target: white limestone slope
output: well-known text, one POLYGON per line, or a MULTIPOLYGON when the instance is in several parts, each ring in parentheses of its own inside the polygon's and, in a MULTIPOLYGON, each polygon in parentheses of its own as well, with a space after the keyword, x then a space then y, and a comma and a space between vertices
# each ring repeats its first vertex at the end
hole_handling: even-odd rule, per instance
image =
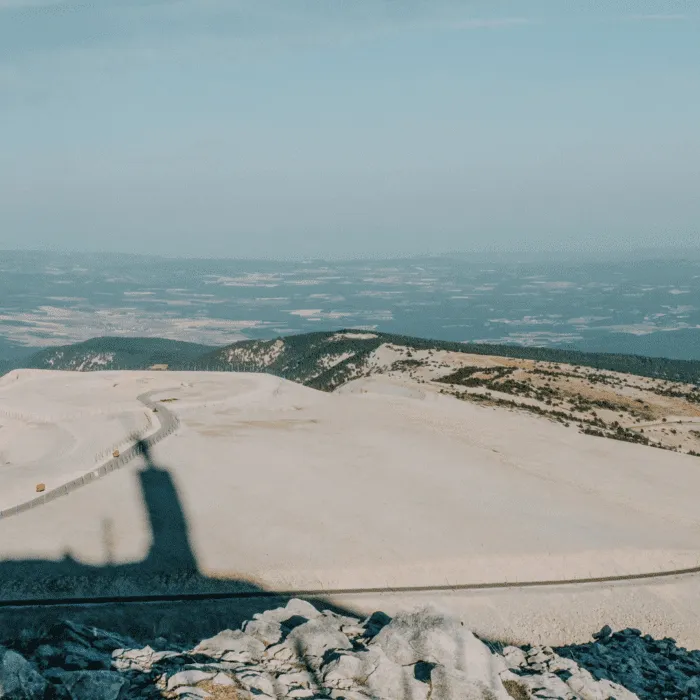
POLYGON ((110 393, 94 393, 94 383, 89 380, 92 375, 69 372, 50 372, 38 370, 22 370, 13 372, 0 379, 0 477, 2 484, 0 491, 0 511, 36 497, 36 484, 43 483, 48 491, 86 473, 109 458, 114 450, 133 443, 136 436, 145 437, 159 427, 151 412, 133 396, 133 391, 120 392, 118 380, 110 393))
MULTIPOLYGON (((155 447, 155 461, 172 472, 189 523, 192 545, 202 573, 220 578, 245 579, 266 588, 301 590, 398 587, 562 579, 630 574, 700 565, 700 463, 697 458, 581 434, 533 416, 474 405, 428 392, 395 391, 365 383, 366 393, 325 394, 267 375, 224 373, 132 372, 70 373, 21 370, 0 380, 0 407, 9 412, 51 420, 51 435, 26 447, 31 479, 21 473, 22 448, 15 445, 16 468, 0 467, 3 494, 23 494, 41 476, 49 484, 90 465, 69 459, 73 454, 92 454, 104 444, 97 429, 80 430, 78 418, 97 423, 145 410, 135 397, 157 389, 154 399, 177 399, 166 404, 180 419, 180 430, 155 447), (63 448, 61 460, 51 458, 63 448)), ((133 466, 35 510, 0 522, 0 559, 59 558, 69 551, 79 560, 98 564, 106 561, 101 525, 108 521, 115 536, 115 561, 137 561, 146 555, 150 541, 147 517, 133 466)), ((681 614, 655 607, 662 594, 644 612, 669 619, 679 638, 698 621, 698 604, 681 614)), ((388 607, 374 597, 367 605, 388 607)))

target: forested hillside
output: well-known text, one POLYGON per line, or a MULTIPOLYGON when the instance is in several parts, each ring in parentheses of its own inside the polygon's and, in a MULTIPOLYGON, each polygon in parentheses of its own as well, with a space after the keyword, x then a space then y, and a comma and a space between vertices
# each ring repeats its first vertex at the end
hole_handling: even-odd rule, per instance
POLYGON ((381 346, 389 344, 419 351, 426 350, 488 355, 576 365, 686 383, 700 383, 700 362, 621 354, 589 353, 569 350, 475 343, 460 343, 349 329, 344 330, 293 335, 267 340, 241 341, 221 348, 160 338, 103 337, 65 346, 46 348, 23 361, 0 363, 0 373, 16 367, 89 371, 115 369, 145 369, 157 364, 167 364, 170 370, 228 371, 267 371, 323 390, 331 390, 350 378, 361 374, 370 355, 381 346))

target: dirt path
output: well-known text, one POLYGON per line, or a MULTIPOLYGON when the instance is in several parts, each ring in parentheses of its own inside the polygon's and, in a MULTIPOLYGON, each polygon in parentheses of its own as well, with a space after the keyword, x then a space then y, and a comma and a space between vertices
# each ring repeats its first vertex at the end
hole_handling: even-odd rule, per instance
POLYGON ((668 419, 664 421, 657 421, 638 423, 632 423, 626 426, 627 427, 633 429, 652 427, 663 427, 669 425, 700 425, 700 419, 686 418, 680 418, 678 419, 668 419))

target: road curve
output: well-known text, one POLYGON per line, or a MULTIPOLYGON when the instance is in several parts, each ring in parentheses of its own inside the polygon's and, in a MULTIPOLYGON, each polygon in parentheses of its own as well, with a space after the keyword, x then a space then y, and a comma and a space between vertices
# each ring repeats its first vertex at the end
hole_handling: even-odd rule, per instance
MULTIPOLYGON (((0 520, 38 507, 85 486, 125 466, 142 453, 142 449, 140 443, 136 443, 120 453, 118 457, 114 457, 99 467, 90 471, 83 475, 43 494, 20 504, 0 511, 0 520)), ((157 417, 160 427, 149 436, 141 440, 149 449, 174 432, 179 426, 179 419, 161 403, 157 405, 157 417)), ((136 398, 147 407, 152 410, 156 407, 156 403, 150 400, 152 394, 167 391, 158 389, 140 395, 136 398)))
POLYGON ((76 597, 6 600, 0 600, 0 608, 19 608, 97 605, 226 600, 261 598, 312 598, 362 594, 406 594, 432 592, 437 593, 466 591, 497 590, 580 586, 586 584, 610 584, 630 582, 641 582, 652 579, 668 579, 700 574, 700 567, 638 574, 572 579, 511 582, 474 583, 394 587, 343 588, 276 590, 243 590, 226 592, 150 594, 126 596, 76 597))
MULTIPOLYGON (((118 596, 96 597, 76 597, 6 600, 0 600, 0 608, 16 608, 144 603, 229 600, 252 598, 283 598, 290 597, 305 598, 378 593, 409 594, 413 593, 537 588, 561 586, 578 586, 588 584, 611 584, 627 582, 639 582, 700 574, 700 566, 686 568, 634 574, 566 579, 524 581, 516 582, 464 583, 415 586, 278 590, 241 590, 228 592, 118 596)), ((0 519, 32 509, 89 484, 124 466, 141 454, 142 450, 140 444, 135 444, 120 455, 85 475, 31 500, 0 512, 0 519)), ((174 432, 179 426, 179 419, 160 402, 156 412, 161 427, 142 441, 150 448, 174 432)), ((151 410, 157 406, 150 398, 152 394, 167 391, 160 389, 140 394, 137 399, 151 410)))

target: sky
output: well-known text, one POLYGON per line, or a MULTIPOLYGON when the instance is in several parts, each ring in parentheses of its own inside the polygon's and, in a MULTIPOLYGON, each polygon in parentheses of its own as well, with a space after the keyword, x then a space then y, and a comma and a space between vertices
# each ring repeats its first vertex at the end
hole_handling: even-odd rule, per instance
POLYGON ((0 0, 0 248, 105 251, 212 257, 371 257, 471 251, 566 250, 599 251, 698 244, 700 232, 700 4, 695 0, 629 0, 609 2, 574 0, 161 0, 0 0))

